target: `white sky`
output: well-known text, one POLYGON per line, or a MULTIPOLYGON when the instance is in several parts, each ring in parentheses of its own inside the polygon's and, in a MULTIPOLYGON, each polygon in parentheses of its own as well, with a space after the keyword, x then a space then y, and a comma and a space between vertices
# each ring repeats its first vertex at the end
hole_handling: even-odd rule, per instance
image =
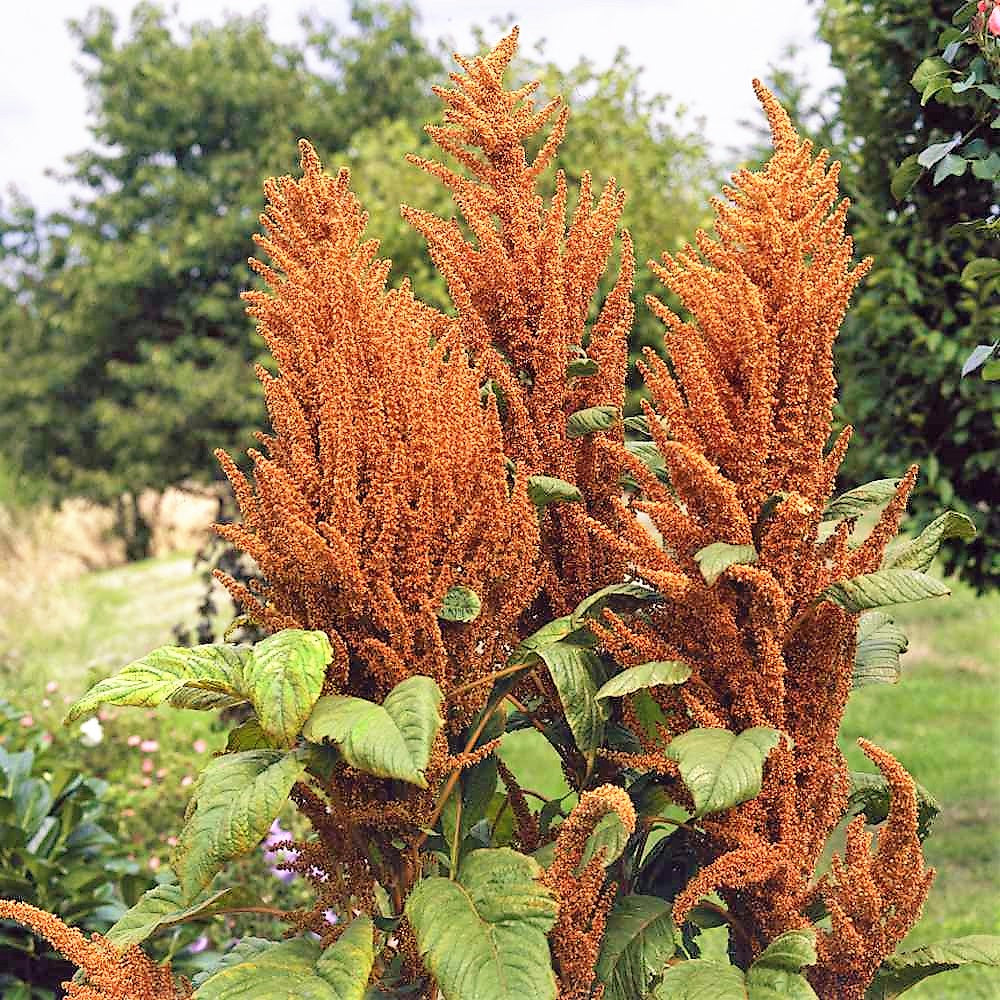
MULTIPOLYGON (((583 54, 605 67, 619 46, 628 47, 633 63, 644 67, 646 89, 666 93, 705 120, 704 131, 719 161, 748 138, 736 123, 758 114, 749 81, 779 59, 787 43, 797 43, 803 50, 799 61, 818 85, 832 78, 825 47, 814 40, 815 8, 803 0, 767 0, 727 6, 700 0, 416 0, 423 17, 422 31, 431 39, 446 35, 463 51, 469 51, 472 25, 487 26, 493 17, 513 13, 521 27, 522 44, 527 48, 544 37, 548 57, 567 67, 583 54)), ((0 0, 3 26, 0 43, 0 193, 13 183, 43 210, 62 206, 67 197, 65 188, 43 174, 46 168, 60 167, 66 155, 88 146, 86 100, 73 63, 79 57, 65 26, 66 19, 83 15, 91 4, 85 0, 0 0)), ((208 18, 217 22, 226 11, 247 14, 266 8, 273 35, 284 42, 299 38, 298 17, 302 10, 317 10, 346 25, 348 0, 269 2, 230 0, 176 0, 183 21, 208 18)), ((105 0, 123 25, 127 23, 132 0, 105 0)))

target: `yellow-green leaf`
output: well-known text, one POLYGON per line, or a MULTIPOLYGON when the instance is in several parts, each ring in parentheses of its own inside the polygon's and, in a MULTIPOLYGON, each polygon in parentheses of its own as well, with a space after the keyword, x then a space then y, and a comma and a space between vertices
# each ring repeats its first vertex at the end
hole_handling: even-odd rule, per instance
POLYGON ((889 553, 884 563, 885 568, 904 568, 919 571, 926 571, 932 563, 942 543, 946 540, 955 538, 969 540, 976 536, 976 527, 969 517, 956 511, 946 511, 929 524, 918 536, 899 548, 889 553))
POLYGON ((723 542, 716 542, 702 548, 694 554, 694 558, 698 565, 707 584, 711 587, 727 569, 734 565, 747 565, 755 563, 757 559, 756 549, 751 545, 735 545, 723 542))
POLYGON ((674 685, 682 683, 690 677, 691 669, 687 664, 679 660, 653 661, 629 668, 611 678, 597 691, 596 696, 598 701, 614 697, 622 697, 640 690, 662 685, 674 685))
POLYGON ((853 613, 901 603, 913 602, 929 598, 949 595, 951 591, 945 584, 919 571, 902 568, 886 568, 870 574, 866 574, 833 583, 821 593, 820 598, 827 600, 853 613))

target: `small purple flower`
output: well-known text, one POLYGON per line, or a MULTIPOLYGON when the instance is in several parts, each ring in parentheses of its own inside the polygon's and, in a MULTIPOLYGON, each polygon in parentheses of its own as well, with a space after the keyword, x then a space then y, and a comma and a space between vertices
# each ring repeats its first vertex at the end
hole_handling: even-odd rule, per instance
POLYGON ((188 947, 188 952, 192 954, 198 954, 206 950, 209 946, 210 942, 207 936, 202 935, 193 941, 188 947))

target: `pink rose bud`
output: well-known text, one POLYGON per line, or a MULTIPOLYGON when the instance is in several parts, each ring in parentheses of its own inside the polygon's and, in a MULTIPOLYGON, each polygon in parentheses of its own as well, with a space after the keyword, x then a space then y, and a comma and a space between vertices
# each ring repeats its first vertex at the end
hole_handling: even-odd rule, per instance
POLYGON ((149 868, 155 872, 161 865, 161 861, 159 857, 154 856, 149 859, 149 868))
POLYGON ((44 732, 41 738, 43 743, 47 744, 51 744, 53 741, 53 734, 50 732, 44 732))
POLYGON ((128 737, 127 742, 128 746, 133 747, 139 746, 142 741, 141 736, 134 734, 128 737))
POLYGON ((987 0, 979 0, 977 7, 979 13, 985 13, 987 6, 987 0))
POLYGON ((176 847, 179 841, 176 836, 171 835, 166 838, 166 842, 168 846, 172 847, 176 847))
POLYGON ((159 745, 157 741, 152 739, 142 740, 140 744, 141 751, 145 753, 156 753, 159 749, 159 745))
POLYGON ((207 742, 203 739, 199 739, 201 738, 195 740, 193 744, 193 748, 195 752, 201 754, 207 752, 207 742))
POLYGON ((1000 7, 994 7, 994 8, 987 22, 987 27, 990 33, 996 36, 1000 36, 1000 7))
POLYGON ((152 778, 146 777, 142 779, 141 784, 143 788, 147 788, 151 786, 152 782, 152 778))
POLYGON ((99 721, 104 722, 109 721, 112 717, 111 713, 107 710, 102 708, 98 712, 98 717, 99 721))
POLYGON ((141 768, 144 774, 148 774, 152 773, 154 766, 152 759, 147 758, 142 761, 141 768))
POLYGON ((48 682, 45 686, 46 693, 51 694, 57 691, 59 686, 57 682, 53 680, 48 682))
POLYGON ((180 782, 181 787, 188 787, 192 784, 194 779, 191 775, 185 775, 180 782))
POLYGON ((20 720, 20 725, 25 728, 33 727, 34 721, 32 714, 27 714, 22 716, 20 720))

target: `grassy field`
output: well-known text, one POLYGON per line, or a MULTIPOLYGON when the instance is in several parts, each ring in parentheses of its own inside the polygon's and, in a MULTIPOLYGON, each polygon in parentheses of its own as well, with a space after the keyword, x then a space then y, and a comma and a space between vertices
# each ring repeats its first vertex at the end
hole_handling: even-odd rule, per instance
MULTIPOLYGON (((862 734, 891 751, 942 803, 942 813, 926 846, 928 860, 939 873, 922 921, 906 943, 911 946, 970 933, 1000 933, 1000 654, 1000 594, 980 599, 959 584, 950 598, 899 609, 897 617, 910 635, 910 651, 903 657, 903 682, 896 687, 874 686, 854 692, 844 727, 844 743, 854 768, 873 769, 852 743, 862 734)), ((62 701, 43 709, 44 683, 53 678, 67 696, 80 694, 89 681, 170 640, 170 626, 192 615, 202 586, 184 555, 90 575, 40 591, 29 607, 0 608, 0 695, 54 727, 63 708, 62 701)), ((925 982, 907 994, 917 1000, 985 1000, 1000 998, 1000 970, 954 972, 925 982)), ((560 795, 563 787, 553 754, 527 734, 516 734, 506 755, 527 786, 547 795, 560 795)), ((206 725, 191 713, 172 714, 174 731, 189 739, 206 725)))

